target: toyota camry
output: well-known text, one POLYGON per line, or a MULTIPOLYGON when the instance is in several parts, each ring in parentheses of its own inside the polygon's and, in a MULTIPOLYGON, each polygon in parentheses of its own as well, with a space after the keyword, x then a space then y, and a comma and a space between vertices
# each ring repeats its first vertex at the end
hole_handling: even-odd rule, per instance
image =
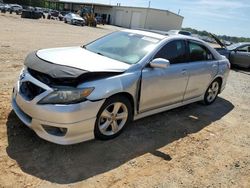
POLYGON ((15 112, 22 122, 35 131, 38 136, 49 141, 60 144, 72 144, 96 138, 104 140, 113 138, 119 135, 130 121, 135 120, 194 102, 203 101, 206 105, 210 105, 216 100, 217 96, 225 87, 230 67, 229 61, 204 42, 198 39, 182 35, 168 35, 163 32, 139 30, 123 30, 103 37, 83 46, 62 48, 44 49, 32 52, 26 58, 18 80, 13 90, 12 99, 12 106, 15 112))

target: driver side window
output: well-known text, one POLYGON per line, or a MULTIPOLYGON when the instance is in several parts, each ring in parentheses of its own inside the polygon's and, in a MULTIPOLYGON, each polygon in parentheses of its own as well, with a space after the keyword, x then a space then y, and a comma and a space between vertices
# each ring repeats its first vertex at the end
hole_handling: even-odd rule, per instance
POLYGON ((250 46, 243 46, 245 47, 241 47, 237 49, 237 51, 244 52, 250 52, 250 46))
POLYGON ((186 60, 186 48, 185 41, 183 40, 176 40, 168 43, 156 54, 154 58, 161 58, 169 60, 170 64, 184 63, 186 60))

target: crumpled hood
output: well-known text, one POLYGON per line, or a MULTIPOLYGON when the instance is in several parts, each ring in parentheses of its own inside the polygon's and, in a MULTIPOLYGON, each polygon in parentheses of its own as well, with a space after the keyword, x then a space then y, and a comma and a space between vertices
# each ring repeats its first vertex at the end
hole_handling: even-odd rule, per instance
POLYGON ((84 49, 85 48, 79 47, 68 47, 66 48, 59 48, 45 49, 37 51, 36 55, 41 59, 48 62, 62 66, 72 67, 75 68, 91 72, 123 72, 129 68, 130 66, 128 64, 102 56, 84 49))

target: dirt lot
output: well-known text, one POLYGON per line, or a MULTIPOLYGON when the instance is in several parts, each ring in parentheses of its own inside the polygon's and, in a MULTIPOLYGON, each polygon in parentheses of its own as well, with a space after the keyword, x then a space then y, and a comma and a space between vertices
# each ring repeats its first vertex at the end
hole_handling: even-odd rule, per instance
POLYGON ((71 146, 61 146, 47 142, 39 138, 19 121, 11 109, 10 102, 10 94, 14 83, 22 66, 23 61, 28 52, 41 48, 80 45, 119 28, 108 26, 104 26, 97 28, 71 26, 58 21, 22 19, 15 15, 0 14, 0 143, 0 187, 55 187, 59 186, 82 187, 238 187, 250 187, 250 70, 232 70, 229 77, 227 88, 213 105, 207 106, 197 103, 159 114, 131 123, 123 134, 114 140, 106 141, 95 140, 71 146))

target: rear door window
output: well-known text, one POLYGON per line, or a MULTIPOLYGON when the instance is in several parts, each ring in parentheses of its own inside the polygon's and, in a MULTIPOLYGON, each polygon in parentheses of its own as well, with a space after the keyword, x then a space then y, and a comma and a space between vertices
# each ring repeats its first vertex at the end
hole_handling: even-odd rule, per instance
POLYGON ((212 53, 204 46, 200 44, 193 42, 189 41, 188 43, 189 55, 189 60, 190 62, 203 61, 207 61, 212 60, 214 59, 212 53))

